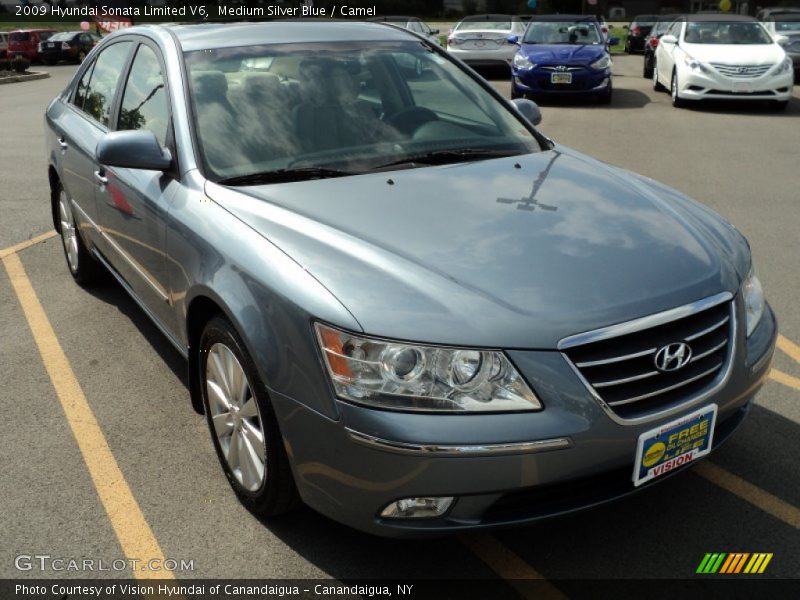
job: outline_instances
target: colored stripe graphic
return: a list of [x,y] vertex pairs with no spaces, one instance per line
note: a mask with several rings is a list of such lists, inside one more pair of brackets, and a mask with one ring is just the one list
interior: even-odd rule
[[703,558],[696,571],[699,574],[762,574],[774,555],[771,553],[706,553]]

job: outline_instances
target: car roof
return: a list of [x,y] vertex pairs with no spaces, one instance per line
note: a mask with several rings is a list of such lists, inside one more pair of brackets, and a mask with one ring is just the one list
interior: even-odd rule
[[800,9],[794,9],[796,10],[773,13],[770,16],[774,18],[777,21],[800,21]]
[[28,33],[53,32],[57,32],[57,30],[48,28],[27,28],[23,29],[19,29],[6,32],[10,34],[15,33]]
[[531,22],[537,22],[541,21],[545,22],[552,21],[588,21],[597,22],[597,17],[593,15],[563,14],[548,14],[546,15],[535,15],[531,17]]
[[391,22],[396,21],[400,22],[405,21],[421,21],[418,17],[398,15],[382,16],[372,17],[366,20],[372,22]]
[[267,44],[331,42],[378,41],[419,41],[419,37],[399,28],[388,27],[381,23],[376,23],[340,20],[322,19],[320,20],[296,20],[259,22],[146,25],[122,30],[129,33],[160,28],[167,28],[176,36],[184,51],[191,51],[215,48],[226,48]]
[[460,22],[473,22],[478,21],[483,22],[498,21],[521,20],[518,16],[514,15],[504,14],[484,14],[480,15],[474,15],[463,18]]
[[755,17],[744,15],[737,15],[718,13],[711,14],[704,14],[684,15],[682,19],[692,22],[758,22]]

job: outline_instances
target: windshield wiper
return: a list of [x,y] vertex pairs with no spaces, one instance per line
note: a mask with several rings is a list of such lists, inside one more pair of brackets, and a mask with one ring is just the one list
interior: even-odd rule
[[336,169],[319,167],[301,167],[254,173],[226,178],[217,181],[218,184],[234,186],[263,184],[285,182],[302,181],[318,179],[341,177],[360,174],[360,173]]
[[461,162],[466,159],[471,160],[476,160],[505,157],[520,155],[522,153],[518,151],[483,149],[458,149],[454,150],[441,150],[410,156],[375,167],[371,170],[375,171],[396,166],[417,164],[432,165],[439,165],[457,162]]

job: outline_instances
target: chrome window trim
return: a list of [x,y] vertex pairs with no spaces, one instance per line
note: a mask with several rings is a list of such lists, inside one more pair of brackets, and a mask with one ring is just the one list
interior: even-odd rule
[[374,449],[395,453],[420,455],[432,457],[451,457],[492,456],[522,454],[526,454],[570,448],[574,445],[570,438],[557,438],[524,442],[492,444],[448,445],[429,443],[411,443],[386,440],[345,427],[351,440]]
[[[573,372],[610,419],[619,425],[639,425],[652,422],[672,416],[697,406],[711,397],[727,383],[731,376],[736,350],[738,327],[736,315],[737,306],[732,293],[724,292],[708,298],[646,317],[565,338],[559,342],[558,347],[564,359]],[[707,390],[674,406],[633,418],[624,418],[617,414],[601,397],[563,350],[567,348],[634,332],[667,323],[673,320],[683,318],[727,301],[730,301],[729,342],[726,356],[719,375]]]

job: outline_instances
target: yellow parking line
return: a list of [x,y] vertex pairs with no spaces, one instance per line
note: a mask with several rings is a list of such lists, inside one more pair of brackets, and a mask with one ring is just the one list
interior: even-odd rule
[[796,344],[782,335],[779,334],[777,340],[777,347],[789,356],[796,361],[800,363],[800,347]]
[[0,259],[3,259],[20,251],[58,235],[56,231],[51,231],[34,237],[10,247],[0,250]]
[[782,372],[773,368],[769,372],[769,378],[775,381],[787,386],[795,389],[800,391],[800,378],[795,377]]
[[751,504],[763,511],[797,529],[800,529],[800,509],[782,500],[749,482],[708,461],[703,461],[695,466],[694,472],[711,482]]
[[65,355],[18,256],[13,253],[4,255],[2,260],[27,321],[49,376],[100,499],[126,557],[142,561],[142,569],[133,571],[133,576],[141,578],[174,579],[172,572],[145,570],[147,561],[155,559],[163,566],[164,557],[160,547],[117,463]]
[[[488,534],[470,534],[460,536],[460,540],[479,558],[517,590],[521,596],[528,599],[547,600],[562,600],[567,597],[551,584],[540,574],[509,548],[492,535]],[[526,584],[526,581],[539,581],[536,585]]]

